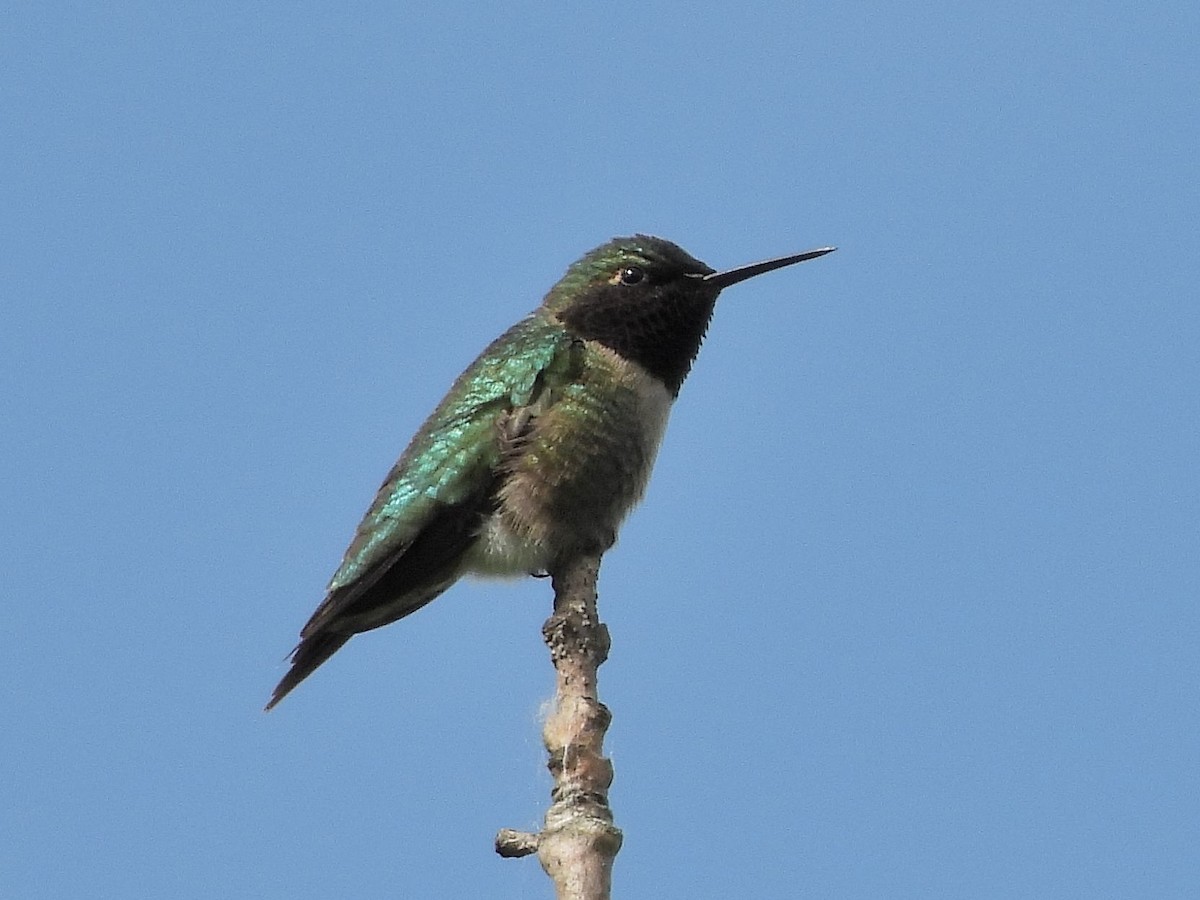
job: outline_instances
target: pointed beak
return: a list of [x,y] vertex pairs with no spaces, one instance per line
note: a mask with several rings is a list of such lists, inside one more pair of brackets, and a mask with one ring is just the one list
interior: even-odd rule
[[836,247],[824,247],[802,253],[768,260],[703,276],[705,282],[722,289],[747,279],[773,270],[820,257],[834,251]]

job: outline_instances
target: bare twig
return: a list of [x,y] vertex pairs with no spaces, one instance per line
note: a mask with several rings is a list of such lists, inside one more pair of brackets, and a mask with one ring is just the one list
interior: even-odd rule
[[611,869],[623,837],[615,826],[606,794],[613,778],[612,763],[603,756],[603,739],[612,716],[597,698],[597,668],[606,660],[610,643],[607,628],[599,621],[595,599],[600,556],[581,556],[562,561],[551,573],[555,592],[554,611],[542,628],[557,673],[555,703],[543,726],[543,737],[549,756],[548,766],[554,781],[543,830],[537,835],[504,829],[496,837],[496,851],[503,856],[523,856],[536,852],[545,871],[554,880],[558,900],[609,900],[611,888]]

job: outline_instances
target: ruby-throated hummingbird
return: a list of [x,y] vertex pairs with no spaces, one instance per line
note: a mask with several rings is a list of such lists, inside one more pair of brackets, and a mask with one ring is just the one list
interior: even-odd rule
[[394,622],[426,605],[464,575],[505,576],[546,573],[558,558],[582,552],[600,554],[613,545],[621,521],[643,495],[671,407],[697,355],[721,290],[748,278],[832,252],[833,246],[717,272],[666,239],[640,235],[608,241],[572,265],[538,308],[490,344],[456,381],[448,394],[421,427],[383,483],[291,657],[291,667],[275,689],[268,710],[356,634]]

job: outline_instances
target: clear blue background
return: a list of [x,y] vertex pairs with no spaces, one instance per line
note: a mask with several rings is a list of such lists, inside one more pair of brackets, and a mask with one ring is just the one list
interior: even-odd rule
[[610,3],[568,9],[549,4],[11,4],[0,16],[0,446],[5,648],[0,656],[0,896],[18,898],[550,897],[550,884],[533,860],[500,861],[490,848],[498,827],[536,827],[548,799],[538,721],[553,675],[538,631],[551,603],[547,582],[464,583],[412,619],[354,641],[270,716],[260,709],[379,480],[455,375],[494,336],[530,309],[573,259],[616,233],[661,233],[718,268],[835,242],[839,253],[728,291],[675,412],[648,497],[603,565],[601,608],[615,641],[600,687],[612,710],[613,805],[627,839],[615,868],[618,897],[1200,897],[1200,527],[1200,264],[1200,8],[1195,3],[787,4]]

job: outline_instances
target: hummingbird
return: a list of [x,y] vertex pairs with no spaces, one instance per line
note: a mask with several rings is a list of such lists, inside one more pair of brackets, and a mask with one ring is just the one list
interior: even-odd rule
[[388,625],[425,606],[465,575],[504,577],[547,574],[557,560],[573,554],[601,554],[615,543],[619,526],[644,493],[670,411],[701,347],[720,291],[746,279],[833,252],[830,246],[717,272],[664,238],[640,235],[613,239],[575,261],[535,310],[487,346],[422,425],[380,487],[315,612],[302,629],[287,671],[265,708],[269,710],[358,633]]

